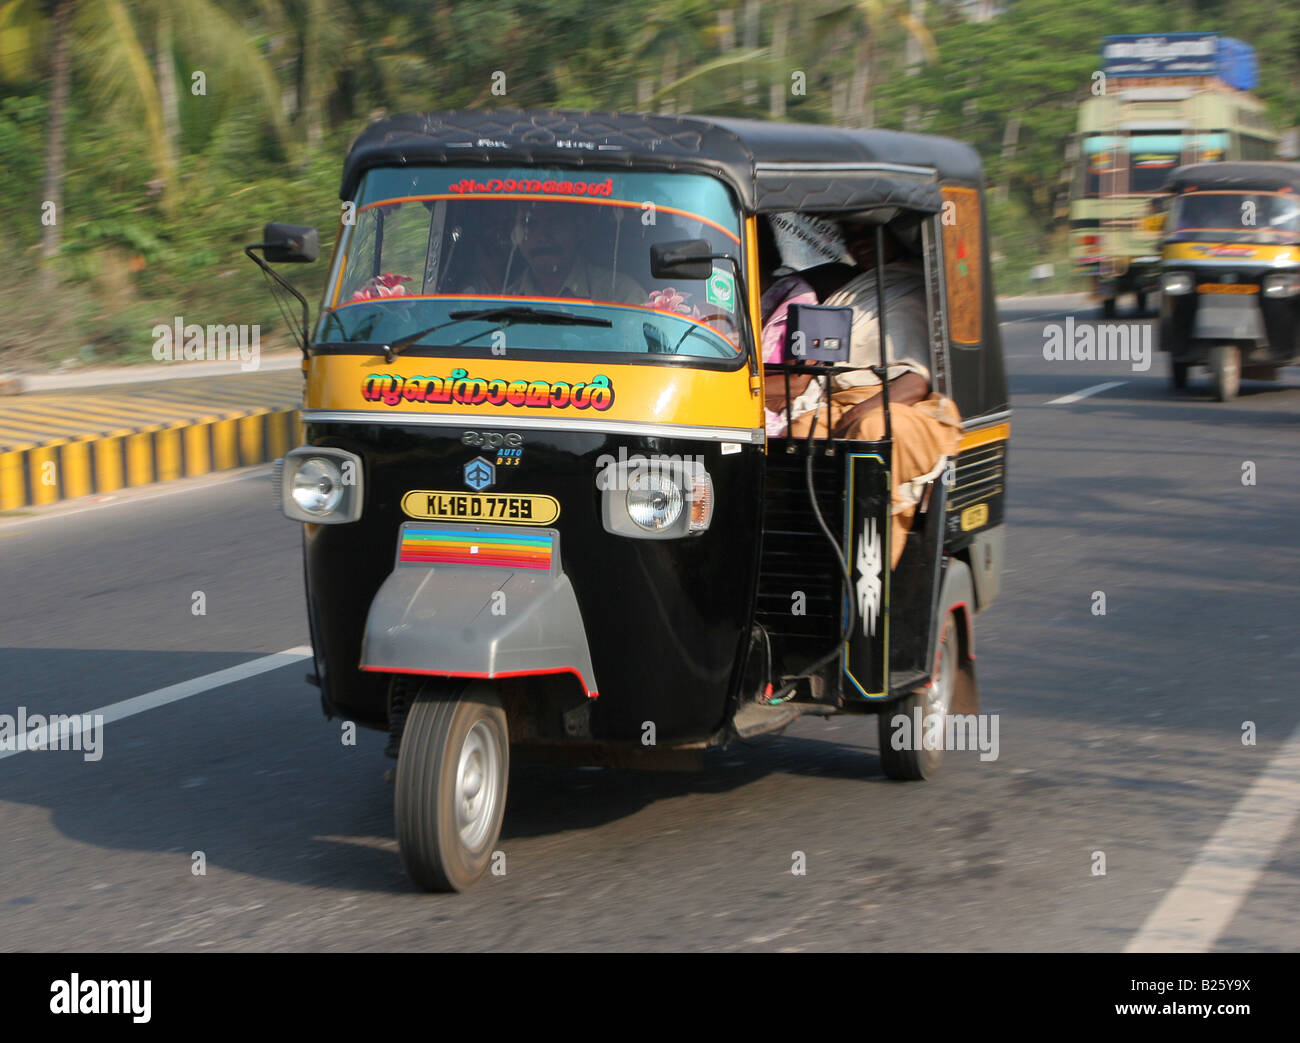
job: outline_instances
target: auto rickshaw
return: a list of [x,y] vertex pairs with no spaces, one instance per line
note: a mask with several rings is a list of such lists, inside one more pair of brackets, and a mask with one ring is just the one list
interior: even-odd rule
[[1184,390],[1191,366],[1202,365],[1210,370],[1214,397],[1223,403],[1236,398],[1241,378],[1274,380],[1280,367],[1300,362],[1300,163],[1259,161],[1202,163],[1177,167],[1163,185],[1170,201],[1162,239],[1160,350],[1169,352],[1171,387]]
[[[463,890],[486,872],[499,837],[512,755],[649,766],[699,760],[703,750],[780,731],[802,715],[974,711],[974,619],[999,593],[1010,415],[989,264],[979,158],[970,147],[939,137],[726,119],[588,113],[459,111],[397,117],[367,127],[347,154],[340,193],[344,208],[320,316],[308,337],[306,301],[266,263],[314,260],[315,230],[272,223],[248,254],[303,305],[304,443],[277,465],[278,501],[289,518],[303,522],[305,577],[315,675],[325,713],[389,732],[400,855],[412,880],[428,890]],[[931,482],[897,568],[888,568],[890,443],[766,437],[760,367],[757,220],[775,212],[858,217],[911,230],[923,264],[935,383],[965,418],[960,454]],[[888,776],[921,779],[937,769],[942,748],[893,749],[882,722],[882,762]]]

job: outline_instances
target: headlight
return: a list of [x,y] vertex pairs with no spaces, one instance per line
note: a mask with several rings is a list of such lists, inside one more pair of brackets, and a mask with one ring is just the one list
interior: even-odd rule
[[279,487],[279,502],[284,514],[292,520],[325,524],[349,523],[360,517],[362,500],[361,459],[353,453],[328,447],[304,447],[291,451],[277,466],[273,479]]
[[632,475],[626,497],[627,511],[632,520],[648,532],[659,532],[669,527],[680,517],[685,496],[682,487],[666,475],[643,471]]
[[343,493],[341,472],[337,465],[327,458],[314,457],[305,460],[293,473],[291,494],[298,507],[306,513],[319,517],[331,513],[342,500]]
[[714,506],[713,483],[702,458],[659,455],[629,457],[621,451],[619,460],[606,456],[597,462],[597,486],[602,492],[602,521],[606,531],[620,535],[645,539],[672,539],[697,534],[708,530]]
[[1263,281],[1262,290],[1264,297],[1281,298],[1294,296],[1300,293],[1300,272],[1293,271],[1266,275]]
[[1161,273],[1160,288],[1162,294],[1170,296],[1184,295],[1192,292],[1195,284],[1192,276],[1189,272],[1173,271]]

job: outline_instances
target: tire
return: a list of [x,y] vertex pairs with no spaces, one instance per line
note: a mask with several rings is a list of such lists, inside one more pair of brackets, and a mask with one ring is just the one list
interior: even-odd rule
[[1220,402],[1231,402],[1237,397],[1241,377],[1240,350],[1235,344],[1216,344],[1211,348],[1208,363],[1208,367],[1211,373],[1214,398]]
[[1176,391],[1181,391],[1186,389],[1188,381],[1188,376],[1190,364],[1170,360],[1170,380],[1171,388]]
[[1147,293],[1144,291],[1136,291],[1136,298],[1135,314],[1140,317],[1145,315],[1147,310]]
[[[912,735],[911,749],[894,749],[894,729],[891,722],[900,714],[906,716],[910,729],[916,723],[915,711],[921,710],[924,734],[931,715],[938,714],[944,718],[951,710],[959,689],[970,679],[962,676],[970,666],[961,662],[955,614],[949,610],[944,621],[930,683],[882,711],[877,718],[881,767],[887,777],[897,780],[918,780],[932,778],[938,773],[944,753],[942,740],[936,749],[925,749],[920,736]],[[938,733],[941,741],[943,732],[941,727]]]
[[466,687],[431,681],[414,697],[406,717],[395,772],[395,824],[401,859],[413,883],[429,891],[463,891],[479,880],[487,869],[500,834],[509,772],[509,747],[506,717],[497,693],[489,684]]
[[1103,319],[1115,319],[1117,310],[1116,305],[1116,300],[1113,296],[1102,299],[1101,306]]

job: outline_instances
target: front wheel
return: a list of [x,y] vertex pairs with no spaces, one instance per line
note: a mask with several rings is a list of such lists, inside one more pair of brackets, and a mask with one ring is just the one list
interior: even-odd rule
[[1231,402],[1237,397],[1241,377],[1240,350],[1235,344],[1217,344],[1210,351],[1208,365],[1212,378],[1212,384],[1215,399],[1220,402]]
[[487,869],[499,836],[504,812],[509,766],[507,719],[496,691],[489,685],[474,685],[467,689],[432,682],[421,689],[410,705],[402,734],[395,775],[395,823],[402,863],[413,882],[429,891],[462,891],[476,882]]
[[1172,389],[1178,391],[1184,390],[1187,386],[1188,380],[1188,372],[1190,368],[1190,364],[1176,361],[1171,361],[1170,366],[1170,380]]

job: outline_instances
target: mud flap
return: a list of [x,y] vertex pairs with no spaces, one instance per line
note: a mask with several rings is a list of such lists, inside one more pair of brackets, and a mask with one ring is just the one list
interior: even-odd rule
[[966,691],[959,685],[952,708],[952,712],[969,713],[978,712],[978,692],[974,685],[973,658],[975,650],[974,637],[974,620],[976,609],[975,591],[970,569],[964,561],[949,556],[943,560],[943,575],[939,587],[939,596],[932,621],[929,645],[929,662],[933,662],[937,651],[943,625],[950,611],[955,608],[960,609],[957,616],[958,624],[965,631],[961,635],[961,645],[968,660],[970,687]]
[[1258,301],[1254,295],[1200,294],[1192,336],[1195,340],[1265,343],[1266,336]]
[[573,672],[590,698],[599,695],[585,630],[573,586],[560,567],[558,531],[546,529],[526,530],[504,526],[405,523],[401,532],[396,567],[378,591],[370,607],[362,643],[360,669],[368,671],[497,679],[514,676]]

